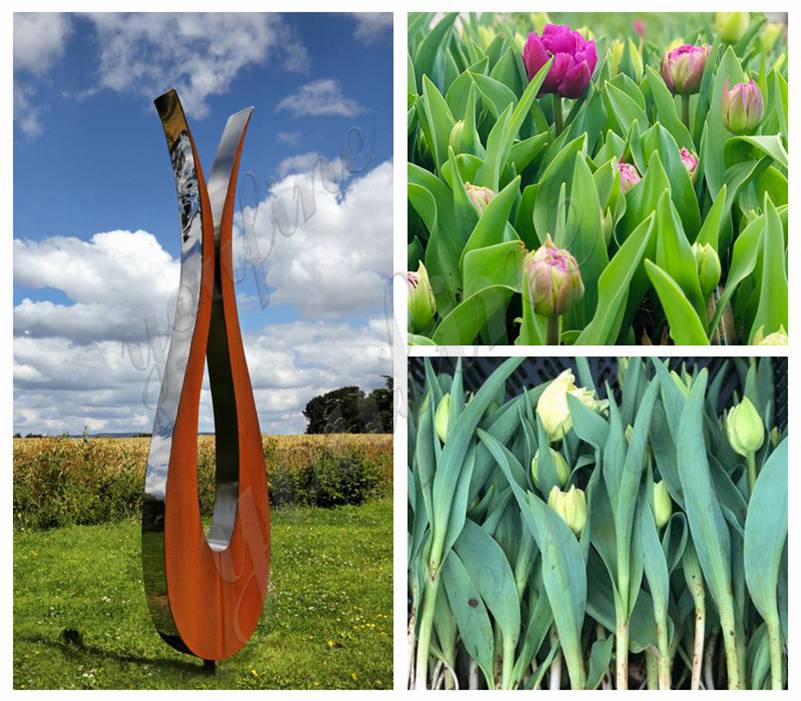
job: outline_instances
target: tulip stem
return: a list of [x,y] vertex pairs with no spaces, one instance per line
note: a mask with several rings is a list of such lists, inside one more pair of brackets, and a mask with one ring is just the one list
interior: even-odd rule
[[682,120],[689,132],[690,128],[690,94],[682,94]]
[[563,122],[562,99],[559,95],[555,94],[553,96],[553,108],[555,128],[555,136],[558,137],[561,133],[563,129]]
[[782,652],[781,635],[778,615],[771,616],[771,620],[766,620],[769,640],[771,676],[771,685],[773,690],[783,690],[783,685]]
[[749,493],[753,494],[756,479],[757,477],[757,471],[755,455],[754,453],[748,453],[747,457],[748,471]]
[[552,316],[548,317],[547,328],[547,345],[559,345],[560,341],[560,317],[555,314]]
[[656,690],[659,688],[658,673],[658,667],[656,653],[651,649],[646,649],[646,681],[648,690]]
[[616,633],[616,688],[619,690],[628,690],[628,656],[629,646],[628,623],[623,612],[618,610],[617,618]]
[[418,638],[416,660],[416,672],[415,689],[424,689],[428,688],[428,670],[429,652],[436,602],[439,586],[439,577],[438,573],[433,579],[429,579],[426,583],[421,604],[422,608]]

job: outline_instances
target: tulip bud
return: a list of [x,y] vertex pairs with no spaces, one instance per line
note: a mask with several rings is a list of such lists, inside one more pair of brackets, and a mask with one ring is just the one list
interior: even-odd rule
[[698,159],[696,155],[684,147],[682,147],[680,151],[680,157],[689,175],[692,182],[695,183],[698,165]]
[[699,93],[700,85],[710,50],[710,45],[699,46],[684,44],[667,52],[664,56],[661,63],[661,74],[666,84],[674,95],[687,95]]
[[764,424],[757,410],[748,398],[744,397],[740,403],[730,411],[726,419],[726,431],[729,443],[735,452],[742,456],[752,455],[763,446],[765,430]]
[[450,404],[450,394],[446,393],[441,399],[437,407],[435,415],[435,426],[436,432],[441,442],[444,444],[447,438],[449,418]]
[[737,43],[745,34],[749,25],[749,12],[716,12],[715,21],[716,30],[724,42],[731,44]]
[[555,485],[548,496],[548,505],[561,517],[576,536],[580,536],[586,524],[587,518],[587,505],[586,496],[583,490],[577,489],[574,484],[568,492],[563,492]]
[[729,88],[729,82],[725,83],[722,95],[722,118],[724,126],[730,131],[736,134],[743,134],[753,131],[761,122],[764,112],[764,101],[760,89],[753,79],[746,83],[739,83]]
[[[557,481],[560,486],[564,486],[568,479],[569,475],[569,468],[565,459],[561,453],[549,447],[551,457],[554,464]],[[539,488],[539,449],[531,462],[531,472],[533,483]]]
[[643,75],[643,63],[642,54],[630,37],[627,41],[625,50],[621,58],[622,60],[620,70],[625,73],[637,83],[641,82]]
[[759,38],[762,50],[767,53],[771,51],[775,45],[778,39],[784,31],[785,27],[784,23],[780,22],[767,22],[763,28]]
[[527,254],[523,262],[524,281],[528,286],[532,306],[537,314],[548,317],[560,316],[567,312],[584,295],[584,287],[577,261],[567,250],[558,248],[548,235],[544,244],[535,251]]
[[482,49],[486,50],[492,43],[496,35],[495,30],[485,25],[478,26],[478,37]]
[[465,182],[465,189],[469,197],[479,214],[481,215],[489,204],[495,197],[497,193],[489,188],[475,185],[469,182]]
[[709,243],[700,244],[696,242],[692,246],[692,250],[695,257],[700,285],[704,300],[706,301],[712,292],[717,286],[721,277],[721,266],[718,254]]
[[615,226],[615,222],[613,214],[610,208],[608,207],[603,211],[602,222],[602,227],[605,244],[608,246],[612,236]]
[[633,23],[633,28],[640,38],[643,38],[645,33],[645,26],[644,21],[640,18],[636,18]]
[[461,152],[461,145],[463,137],[464,127],[464,120],[459,120],[455,122],[449,136],[449,145],[457,155]]
[[674,371],[672,369],[669,374],[673,380],[677,388],[681,391],[685,398],[689,397],[691,387]]
[[608,405],[608,400],[597,400],[592,391],[585,388],[577,388],[574,383],[574,376],[571,370],[567,368],[545,388],[538,401],[536,411],[538,417],[551,442],[559,441],[572,427],[572,419],[566,397],[569,393],[593,411],[604,411]]
[[607,65],[609,68],[610,75],[614,76],[618,73],[625,45],[621,39],[617,39],[611,43],[607,52]]
[[641,177],[635,166],[631,164],[623,162],[617,162],[617,168],[620,174],[620,186],[623,193],[627,192],[637,184],[641,179]]
[[529,14],[531,23],[537,33],[542,34],[546,25],[550,24],[551,21],[547,12],[533,12]]
[[788,343],[788,337],[786,331],[782,323],[779,329],[765,336],[763,327],[760,327],[754,335],[754,345],[782,345],[786,346]]
[[769,433],[769,437],[771,445],[775,448],[778,445],[780,436],[779,434],[778,427],[774,426]]
[[653,499],[652,506],[657,528],[660,530],[666,525],[672,513],[672,501],[669,493],[664,481],[660,481],[653,484]]
[[420,261],[417,272],[407,272],[409,330],[414,333],[426,329],[433,320],[436,309],[436,303],[425,266]]

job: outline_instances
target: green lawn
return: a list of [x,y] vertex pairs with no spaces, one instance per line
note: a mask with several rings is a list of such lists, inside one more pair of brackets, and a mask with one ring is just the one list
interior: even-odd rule
[[139,525],[133,522],[14,533],[14,688],[324,688],[392,688],[392,514],[389,500],[354,507],[274,510],[270,591],[261,624],[248,644],[236,656],[219,664],[215,675],[204,674],[200,661],[174,651],[160,640],[151,624],[142,588]]

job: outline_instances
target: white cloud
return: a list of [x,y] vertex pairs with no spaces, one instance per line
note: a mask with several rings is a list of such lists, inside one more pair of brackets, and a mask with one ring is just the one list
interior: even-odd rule
[[299,154],[283,159],[279,164],[277,169],[280,177],[285,177],[290,174],[314,173],[321,176],[325,181],[334,183],[342,180],[346,172],[346,163],[341,159],[327,159],[315,151],[306,153]]
[[13,50],[15,71],[24,71],[39,75],[47,71],[63,55],[66,41],[73,30],[68,15],[57,13],[14,13]]
[[[74,345],[67,338],[17,338],[14,343],[14,430],[19,432],[80,433],[85,428],[112,432],[151,431],[163,360],[149,354],[144,344],[129,348],[117,341],[105,341],[87,345]],[[243,339],[262,430],[268,433],[297,433],[305,431],[306,422],[302,412],[307,402],[316,395],[346,385],[357,385],[366,390],[383,385],[382,375],[391,373],[390,347],[384,321],[377,318],[366,325],[301,322],[272,325],[255,334],[245,334]],[[209,391],[205,386],[201,399],[199,431],[214,430]]]
[[34,138],[42,134],[41,109],[37,104],[35,100],[35,90],[30,86],[23,83],[17,78],[14,83],[13,95],[14,103],[14,120],[26,136]]
[[301,86],[298,90],[282,99],[276,107],[276,111],[287,111],[296,116],[335,116],[352,117],[363,111],[362,107],[353,99],[345,97],[338,82],[333,79],[318,79]]
[[[254,209],[248,207],[243,213],[246,221],[252,222],[251,230],[261,253],[266,259],[268,286],[274,289],[271,302],[294,304],[305,318],[330,319],[356,312],[379,308],[383,305],[392,268],[392,164],[388,161],[352,181],[344,188],[320,176],[320,171],[287,177],[272,187],[269,196]],[[234,242],[234,253],[242,259],[244,241],[240,231]]]
[[302,138],[302,133],[299,131],[279,131],[276,136],[276,137],[279,142],[294,146],[297,146],[300,142]]
[[98,13],[90,15],[97,33],[101,85],[115,91],[151,97],[172,87],[177,88],[186,109],[198,118],[208,113],[207,101],[210,96],[227,92],[232,81],[241,70],[249,66],[262,64],[270,57],[276,57],[287,71],[306,72],[310,66],[309,53],[280,15],[269,13],[134,13],[128,14]]
[[13,93],[14,107],[14,120],[26,136],[34,138],[42,133],[41,115],[42,109],[36,99],[36,90],[30,83],[31,78],[46,73],[63,55],[66,42],[72,31],[72,27],[68,15],[56,13],[14,13],[13,50],[15,76]]
[[154,331],[145,327],[148,318],[166,328],[179,278],[179,262],[163,249],[154,236],[148,232],[120,230],[95,234],[87,241],[72,237],[53,237],[38,241],[14,239],[14,274],[16,282],[33,289],[50,288],[63,292],[74,303],[64,304],[26,299],[14,308],[15,334],[35,337],[62,336],[78,343],[112,339],[142,339]]
[[356,27],[354,32],[354,36],[365,43],[372,43],[377,41],[383,37],[386,33],[390,33],[393,25],[393,18],[392,13],[360,12],[362,13],[353,13],[356,23]]

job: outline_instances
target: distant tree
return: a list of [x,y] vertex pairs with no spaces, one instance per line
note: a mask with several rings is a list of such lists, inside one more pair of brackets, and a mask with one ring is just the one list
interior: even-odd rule
[[347,386],[313,398],[307,404],[303,412],[308,422],[306,434],[324,433],[364,433],[363,415],[361,410],[365,395],[357,386]]
[[392,376],[384,375],[385,386],[374,390],[366,396],[363,407],[365,422],[365,433],[391,433],[393,429],[393,380]]
[[385,387],[372,390],[367,396],[360,388],[354,386],[344,387],[313,398],[307,404],[303,412],[308,422],[306,430],[306,434],[329,433],[391,433],[393,426],[393,381],[391,376],[384,376]]

